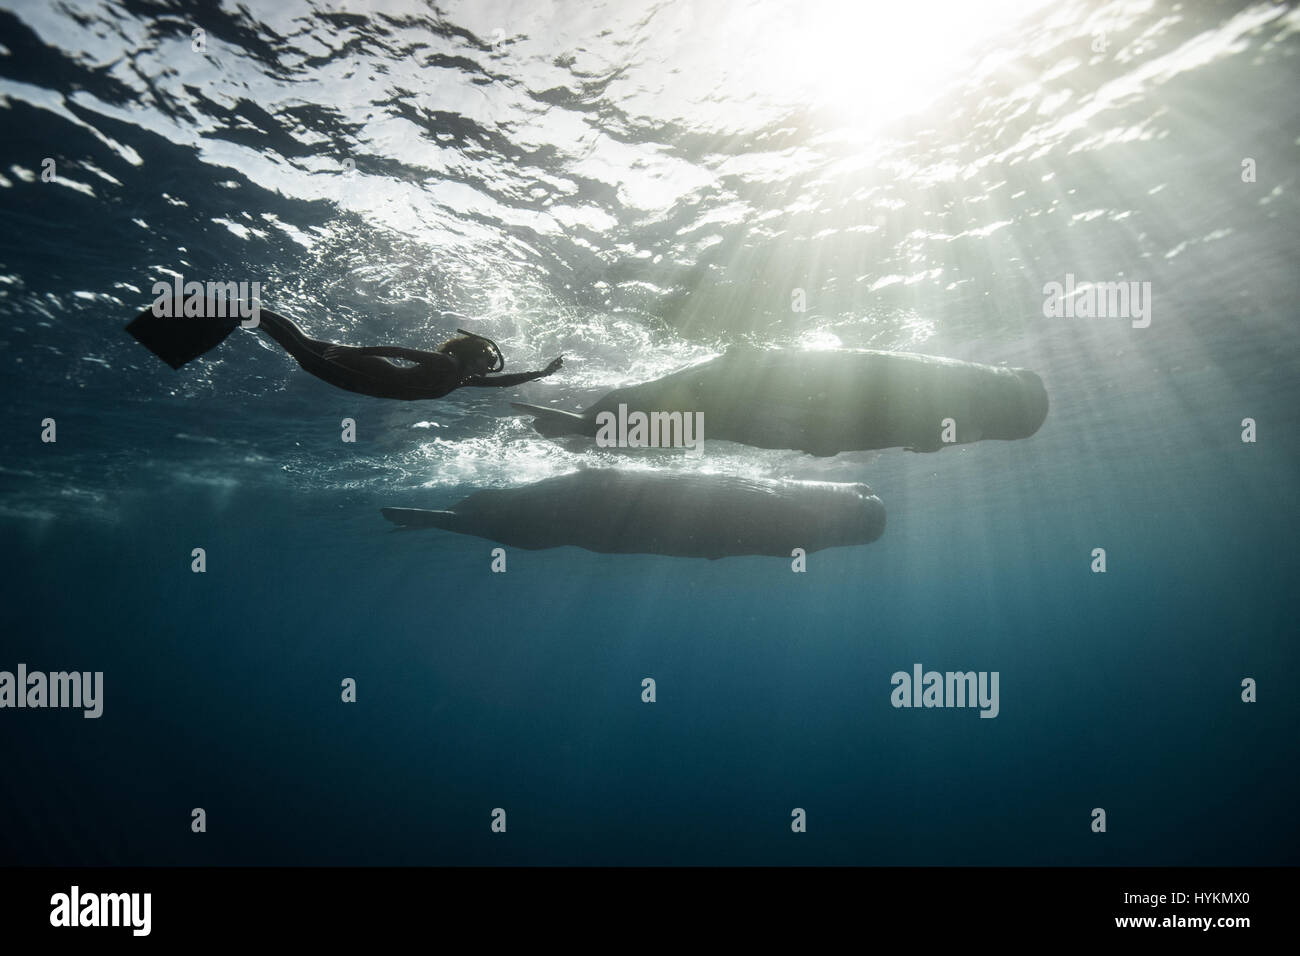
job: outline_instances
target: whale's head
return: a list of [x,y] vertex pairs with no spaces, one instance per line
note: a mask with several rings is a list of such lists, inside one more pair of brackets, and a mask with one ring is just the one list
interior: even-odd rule
[[1041,427],[1047,415],[1049,402],[1047,392],[1042,379],[1029,369],[999,369],[999,374],[981,376],[972,386],[972,412],[977,422],[980,438],[1012,440],[1030,437]]
[[1044,422],[1048,413],[1049,401],[1045,386],[1040,376],[1027,369],[1017,369],[1016,373],[1022,385],[1021,423],[1024,436],[1028,437],[1036,432]]
[[816,503],[816,532],[812,536],[818,543],[817,548],[864,544],[875,540],[883,534],[885,527],[885,507],[870,487],[863,483],[804,483],[808,485],[817,484],[827,499]]

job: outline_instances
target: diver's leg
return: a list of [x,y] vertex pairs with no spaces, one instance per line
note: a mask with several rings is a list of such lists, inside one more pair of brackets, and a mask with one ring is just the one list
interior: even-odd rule
[[311,338],[292,320],[273,312],[261,309],[259,326],[309,373],[331,384],[346,390],[373,395],[382,393],[382,383],[391,378],[397,367],[386,358],[356,354],[357,349]]
[[268,310],[262,309],[259,313],[259,322],[257,327],[264,331],[302,365],[305,360],[320,359],[323,352],[332,344],[310,338],[299,326],[290,319]]

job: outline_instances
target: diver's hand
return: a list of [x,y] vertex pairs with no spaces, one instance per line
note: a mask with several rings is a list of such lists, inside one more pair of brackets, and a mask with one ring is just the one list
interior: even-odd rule
[[561,368],[563,364],[563,357],[561,356],[549,363],[544,370],[544,374],[549,375]]

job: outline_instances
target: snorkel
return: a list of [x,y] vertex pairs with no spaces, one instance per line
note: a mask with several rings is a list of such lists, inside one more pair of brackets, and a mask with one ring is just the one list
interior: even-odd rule
[[481,335],[461,329],[457,329],[457,332],[463,335],[480,340],[488,345],[495,357],[495,363],[483,374],[490,374],[502,371],[504,369],[505,361],[502,353],[497,345],[493,340]]

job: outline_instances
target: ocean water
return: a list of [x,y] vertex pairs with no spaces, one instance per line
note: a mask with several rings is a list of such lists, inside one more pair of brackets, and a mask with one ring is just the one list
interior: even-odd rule
[[[194,2],[0,2],[0,313],[0,492],[0,669],[103,671],[103,716],[64,710],[0,709],[0,862],[27,864],[1297,864],[1297,845],[1298,314],[1297,226],[1300,12],[1288,3],[857,4],[828,2]],[[711,441],[703,459],[606,451],[544,440],[508,408],[511,399],[570,408],[737,345],[898,349],[1035,369],[1047,383],[1052,411],[1036,436],[915,454],[899,449],[822,458]],[[816,552],[800,575],[782,558],[700,559],[510,550],[506,574],[491,573],[491,541],[440,532],[391,534],[381,506],[445,508],[476,488],[518,486],[588,465],[868,482],[885,503],[889,526],[873,545]],[[460,325],[495,337],[515,372],[565,356],[560,374],[510,390],[465,390],[434,402],[388,402],[331,390],[258,335],[240,331],[205,359],[173,372],[121,331],[170,277],[261,282],[263,302],[333,341],[432,348]],[[1000,674],[999,712],[891,706],[891,675],[914,666]],[[1149,282],[1149,319],[1046,317],[1045,284]]]

